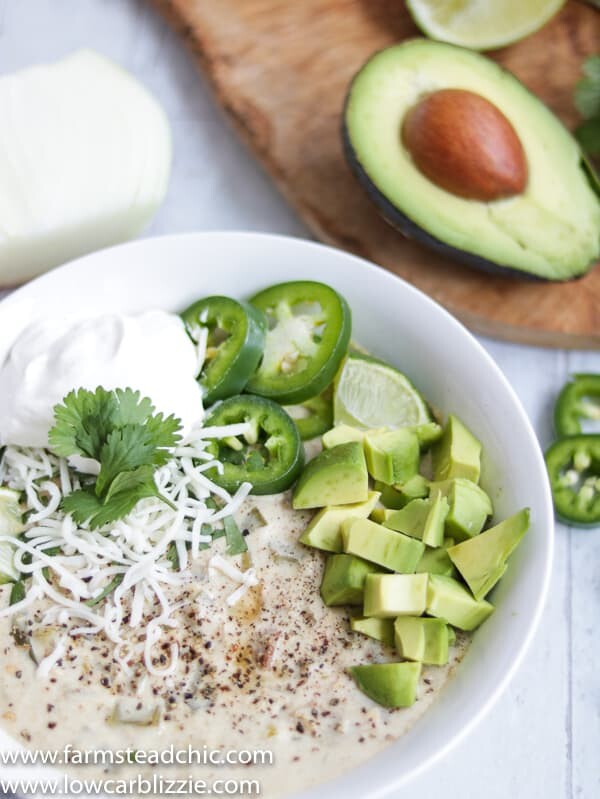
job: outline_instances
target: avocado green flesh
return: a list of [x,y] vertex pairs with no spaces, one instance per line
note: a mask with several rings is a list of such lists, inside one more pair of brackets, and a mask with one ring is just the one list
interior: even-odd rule
[[353,504],[368,501],[368,474],[362,445],[358,442],[348,442],[323,451],[308,463],[301,474],[294,491],[292,503],[294,509],[318,508],[333,505]]
[[365,519],[355,519],[346,521],[342,525],[342,537],[344,551],[348,554],[354,555],[399,573],[413,574],[425,550],[425,545],[421,542],[402,534],[390,530],[372,521]]
[[380,495],[377,491],[369,492],[367,500],[363,502],[336,506],[329,506],[322,509],[315,515],[300,538],[300,542],[305,545],[331,552],[341,552],[343,548],[341,529],[342,523],[348,519],[355,518],[366,518],[374,509]]
[[530,516],[528,509],[523,509],[497,525],[471,539],[449,548],[448,555],[468,585],[477,600],[484,598],[507,570],[506,561],[517,546],[529,528]]
[[377,571],[375,566],[359,558],[343,554],[336,554],[330,556],[327,560],[324,572],[320,591],[324,604],[328,606],[341,605],[362,605],[364,597],[364,585],[367,574]]
[[407,707],[413,704],[416,698],[418,683],[421,671],[421,664],[414,662],[374,664],[352,667],[350,671],[360,689],[373,700],[382,706],[391,708],[400,707]]
[[[417,39],[390,47],[376,54],[355,77],[347,100],[344,131],[349,161],[388,220],[408,235],[475,266],[491,269],[500,268],[548,280],[565,280],[583,274],[600,253],[600,204],[593,190],[577,142],[549,110],[514,77],[492,61],[473,52],[447,44]],[[436,186],[417,169],[401,141],[401,128],[406,112],[428,93],[447,88],[464,89],[483,96],[499,108],[513,126],[523,146],[528,164],[528,183],[524,192],[514,197],[487,203],[461,198]]]

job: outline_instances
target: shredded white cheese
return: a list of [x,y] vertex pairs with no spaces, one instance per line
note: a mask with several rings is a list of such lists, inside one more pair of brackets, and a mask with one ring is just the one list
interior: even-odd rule
[[[237,512],[251,489],[250,484],[243,484],[233,496],[208,478],[205,472],[213,466],[222,467],[206,449],[211,438],[240,435],[248,430],[246,424],[210,428],[194,427],[183,442],[174,450],[172,459],[155,473],[158,490],[174,505],[175,509],[155,498],[142,499],[126,518],[96,530],[77,524],[59,509],[62,497],[81,486],[76,474],[64,460],[42,449],[7,447],[0,463],[0,484],[25,493],[30,511],[22,539],[0,535],[0,542],[9,539],[15,548],[14,567],[31,578],[25,599],[0,611],[0,617],[14,614],[43,598],[51,604],[42,617],[44,625],[78,623],[69,629],[69,636],[105,635],[115,646],[115,656],[127,671],[131,657],[142,657],[147,671],[153,675],[168,676],[176,670],[179,655],[177,643],[171,643],[169,664],[163,668],[155,667],[153,652],[166,631],[177,626],[176,607],[169,603],[166,587],[182,585],[187,579],[183,572],[199,554],[202,546],[211,543],[212,536],[202,534],[202,525],[214,523]],[[214,556],[209,563],[235,583],[237,588],[227,599],[227,605],[234,605],[258,580],[252,568],[243,572],[221,556]],[[64,637],[51,654],[40,662],[37,675],[45,677],[64,654],[68,638]],[[131,642],[128,630],[139,629],[144,621],[146,639],[140,644]],[[221,500],[223,506],[217,511],[206,502],[214,496]],[[177,568],[168,556],[173,546],[177,555]],[[48,580],[44,573],[45,568],[51,573]],[[104,599],[103,591],[113,588]],[[119,585],[112,584],[116,577],[120,578]]]

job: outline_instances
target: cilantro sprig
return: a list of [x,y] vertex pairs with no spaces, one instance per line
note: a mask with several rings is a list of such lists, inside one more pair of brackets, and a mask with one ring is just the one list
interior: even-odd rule
[[171,504],[157,489],[153,473],[171,457],[170,451],[179,441],[180,420],[173,415],[166,417],[161,413],[156,413],[151,401],[129,388],[110,391],[99,386],[94,392],[83,389],[71,392],[54,409],[55,422],[49,434],[50,448],[62,458],[78,455],[98,461],[100,465],[99,473],[93,483],[71,493],[63,498],[61,506],[64,511],[71,514],[76,522],[81,524],[88,522],[91,530],[126,516],[142,498],[155,497]]

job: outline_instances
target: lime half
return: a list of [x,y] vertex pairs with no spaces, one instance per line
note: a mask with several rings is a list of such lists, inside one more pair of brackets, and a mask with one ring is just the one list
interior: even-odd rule
[[485,50],[504,46],[516,41],[540,29],[564,4],[565,0],[407,0],[407,5],[415,22],[422,31],[431,38],[478,50]]
[[424,400],[406,376],[392,367],[375,360],[361,356],[349,355],[343,364],[334,384],[334,424],[345,424],[361,429],[369,429],[385,427],[394,428],[424,424],[431,421],[431,416]]

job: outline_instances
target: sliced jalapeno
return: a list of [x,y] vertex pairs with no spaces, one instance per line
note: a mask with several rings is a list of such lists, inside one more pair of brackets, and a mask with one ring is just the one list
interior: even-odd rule
[[554,418],[556,432],[559,436],[576,435],[583,432],[581,423],[583,419],[600,421],[600,374],[575,374],[560,392],[556,402]]
[[291,406],[286,409],[295,422],[302,440],[307,441],[322,435],[333,427],[333,412],[332,389],[328,388],[321,394],[295,406]]
[[594,526],[600,524],[600,435],[576,435],[562,438],[550,446],[545,455],[557,515],[566,522],[580,526]]
[[215,468],[208,471],[206,476],[232,493],[244,482],[250,482],[253,486],[251,494],[272,494],[284,491],[295,481],[303,467],[304,452],[298,431],[292,419],[281,406],[274,402],[257,396],[243,395],[224,400],[205,419],[205,426],[218,426],[243,423],[248,423],[248,430],[245,435],[212,441],[208,449],[223,465],[222,475]]
[[204,393],[204,400],[207,405],[241,392],[256,369],[264,349],[266,332],[266,319],[260,310],[250,304],[221,296],[211,296],[195,302],[181,314],[189,335],[197,343],[202,327],[208,330],[205,362],[198,379]]
[[288,405],[301,403],[321,393],[331,382],[348,347],[351,330],[351,313],[346,301],[332,288],[324,284],[311,281],[296,281],[273,286],[255,295],[250,302],[265,314],[268,324],[264,354],[259,367],[248,383],[247,390]]

